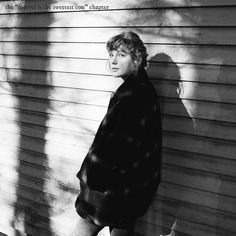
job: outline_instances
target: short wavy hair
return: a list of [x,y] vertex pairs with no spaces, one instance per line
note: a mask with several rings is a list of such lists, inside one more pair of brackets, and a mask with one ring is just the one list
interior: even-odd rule
[[108,52],[115,50],[116,50],[122,45],[127,47],[133,60],[141,59],[141,64],[140,62],[139,68],[148,66],[147,65],[147,51],[142,40],[141,40],[137,34],[131,31],[125,31],[109,39],[107,43],[106,42],[106,47]]

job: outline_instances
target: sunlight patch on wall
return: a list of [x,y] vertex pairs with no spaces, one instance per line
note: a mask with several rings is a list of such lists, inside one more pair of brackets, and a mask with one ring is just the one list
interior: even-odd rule
[[[18,153],[17,149],[19,145],[20,136],[19,135],[19,126],[13,121],[17,119],[17,115],[12,109],[8,108],[4,109],[5,108],[0,107],[0,117],[1,121],[0,136],[0,145],[1,155],[0,164],[1,168],[0,173],[0,179],[1,183],[0,188],[0,205],[1,209],[0,218],[0,225],[1,231],[9,235],[13,235],[11,225],[12,225],[12,221],[14,214],[14,209],[12,206],[16,199],[16,187],[18,180],[17,165],[18,167]],[[16,99],[12,96],[9,102],[15,103],[11,101]],[[7,120],[12,119],[14,120]]]

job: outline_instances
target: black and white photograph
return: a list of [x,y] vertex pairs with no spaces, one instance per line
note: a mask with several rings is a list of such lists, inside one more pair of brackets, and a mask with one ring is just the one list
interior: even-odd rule
[[236,236],[236,4],[235,0],[46,0],[1,0],[0,5],[0,193],[0,236]]

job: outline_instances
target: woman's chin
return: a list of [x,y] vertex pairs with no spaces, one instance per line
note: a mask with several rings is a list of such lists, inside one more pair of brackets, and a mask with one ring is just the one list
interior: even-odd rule
[[113,72],[112,75],[114,77],[120,77],[122,76],[118,73]]

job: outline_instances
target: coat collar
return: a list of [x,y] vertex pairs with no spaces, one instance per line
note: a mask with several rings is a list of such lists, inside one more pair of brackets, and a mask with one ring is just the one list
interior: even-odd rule
[[126,91],[130,89],[138,84],[143,82],[147,82],[148,81],[148,77],[145,69],[143,68],[141,68],[138,73],[137,75],[133,75],[127,78],[121,85],[117,90],[116,92],[119,93],[123,93],[121,92]]
[[131,76],[125,80],[111,97],[108,108],[109,111],[113,106],[115,104],[124,96],[129,94],[138,84],[148,82],[148,77],[145,69],[143,68],[141,68],[139,72],[136,76]]

